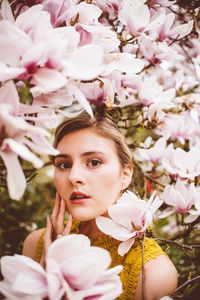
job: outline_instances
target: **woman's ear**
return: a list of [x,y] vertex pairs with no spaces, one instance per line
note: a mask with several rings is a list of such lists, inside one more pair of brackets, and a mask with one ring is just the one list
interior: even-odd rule
[[132,165],[128,164],[123,168],[122,173],[121,188],[123,190],[124,190],[128,187],[132,180],[133,170],[133,169]]

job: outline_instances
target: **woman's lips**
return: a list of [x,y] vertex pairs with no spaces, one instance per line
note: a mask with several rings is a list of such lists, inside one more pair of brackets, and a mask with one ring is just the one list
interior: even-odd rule
[[70,197],[70,202],[73,204],[81,204],[87,201],[87,200],[91,197],[81,192],[77,191],[76,191],[72,193]]

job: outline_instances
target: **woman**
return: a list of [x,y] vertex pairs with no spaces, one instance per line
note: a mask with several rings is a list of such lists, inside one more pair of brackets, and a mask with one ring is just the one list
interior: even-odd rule
[[[110,252],[112,259],[112,267],[121,263],[124,267],[120,275],[123,286],[123,292],[118,299],[142,299],[142,249],[141,240],[138,240],[131,249],[125,256],[119,256],[116,251],[120,242],[102,233],[96,225],[95,218],[99,216],[104,216],[109,217],[108,212],[108,208],[118,200],[122,193],[129,185],[131,181],[133,171],[131,154],[124,137],[112,121],[106,118],[95,119],[84,115],[64,122],[57,128],[54,146],[60,151],[60,154],[53,158],[55,169],[54,181],[57,192],[55,204],[51,217],[47,219],[47,225],[46,230],[41,229],[31,233],[25,240],[23,250],[23,254],[32,258],[38,261],[45,267],[45,257],[49,246],[53,241],[61,236],[73,233],[80,233],[84,234],[90,238],[92,244],[106,249]],[[159,299],[173,291],[176,287],[177,283],[177,273],[175,267],[156,242],[146,237],[144,251],[144,268],[145,280],[144,284],[145,300]],[[66,210],[69,215],[67,223],[64,222],[65,214]]]

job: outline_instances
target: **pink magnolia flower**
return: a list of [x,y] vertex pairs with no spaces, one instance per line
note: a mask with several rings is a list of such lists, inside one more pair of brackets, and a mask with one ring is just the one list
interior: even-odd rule
[[194,208],[196,209],[191,209],[188,211],[189,215],[185,218],[185,222],[188,223],[190,223],[196,220],[200,215],[200,187],[195,187],[194,194],[193,193],[194,199]]
[[87,100],[92,102],[93,103],[97,106],[101,106],[105,103],[106,99],[106,89],[104,84],[101,80],[90,83],[85,83],[80,86],[80,89],[83,93],[87,99]]
[[50,0],[39,0],[34,4],[39,4],[39,3],[43,5],[43,8],[44,10],[49,12],[51,16],[51,22],[54,27],[57,27],[65,21],[66,17],[66,12],[72,7],[76,4],[77,0],[73,0],[69,1],[65,0],[58,1]]
[[118,47],[120,43],[118,38],[116,32],[113,31],[111,27],[100,24],[93,26],[95,25],[86,25],[79,24],[75,25],[75,27],[76,31],[80,34],[80,43],[79,43],[81,46],[92,43],[100,46],[104,49],[104,53],[108,53],[116,50]]
[[0,155],[4,163],[7,170],[7,182],[9,193],[11,198],[16,200],[20,199],[26,186],[26,180],[20,165],[18,157],[19,156],[23,159],[32,163],[36,169],[43,166],[43,162],[29,150],[31,149],[37,153],[44,154],[50,154],[55,155],[59,152],[53,148],[47,141],[45,137],[49,135],[47,131],[42,128],[28,124],[23,118],[19,116],[19,97],[15,86],[12,81],[7,81],[0,89],[0,130],[1,134],[0,151]]
[[103,12],[107,12],[108,13],[110,18],[113,19],[117,17],[118,15],[119,10],[121,6],[121,3],[123,3],[123,0],[109,0],[111,1],[103,0],[97,0],[95,1],[100,8]]
[[163,166],[170,174],[177,175],[182,178],[186,178],[189,179],[194,180],[194,178],[200,175],[200,158],[199,154],[200,148],[196,146],[195,145],[192,149],[187,152],[180,148],[172,149],[171,149],[169,154],[167,157],[163,158],[162,164]]
[[160,138],[155,142],[154,146],[148,149],[142,149],[138,148],[134,154],[134,157],[138,160],[144,162],[149,162],[149,160],[152,164],[159,163],[163,160],[161,159],[166,156],[167,152],[167,148],[166,139],[164,138]]
[[104,55],[104,70],[101,75],[105,76],[111,74],[113,71],[118,70],[124,72],[135,73],[139,73],[144,67],[144,61],[140,59],[135,58],[135,56],[134,54],[126,53],[110,53]]
[[165,115],[165,116],[162,123],[161,124],[158,128],[158,131],[162,132],[162,135],[167,139],[171,137],[171,138],[178,139],[183,145],[186,139],[190,140],[197,131],[198,128],[199,130],[199,124],[195,123],[193,119],[192,119],[190,115],[172,114],[169,113]]
[[187,23],[179,25],[172,27],[173,24],[175,19],[175,14],[173,13],[169,13],[168,15],[167,13],[164,23],[160,26],[159,31],[159,40],[162,41],[167,38],[170,37],[174,39],[180,39],[189,34],[191,31],[193,27],[193,20],[192,20]]
[[[0,290],[3,295],[11,297],[12,299],[41,300],[43,299],[56,300],[66,299],[71,300],[85,300],[89,298],[102,300],[111,299],[116,299],[122,292],[122,285],[118,273],[122,270],[122,266],[117,266],[108,270],[111,262],[111,258],[109,252],[102,248],[90,246],[90,241],[86,236],[82,235],[71,234],[54,241],[49,248],[46,263],[46,271],[36,262],[29,258],[20,255],[10,256],[6,256],[1,259],[2,273],[4,279],[0,284]],[[15,271],[17,267],[18,272]]]
[[[97,6],[93,4],[89,4],[84,2],[81,2],[75,5],[75,0],[74,3],[70,5],[66,3],[70,1],[65,0],[63,3],[64,4],[59,12],[56,17],[54,22],[54,26],[58,26],[60,24],[64,23],[70,26],[73,22],[87,25],[92,24],[96,24],[98,23],[98,19],[102,13],[101,9]],[[50,15],[54,14],[54,0],[50,0],[48,1],[51,6],[49,5],[50,6],[45,5],[46,0],[42,0],[44,1],[40,1],[44,4],[44,9],[46,9],[52,14]],[[66,6],[67,4],[68,8]]]
[[[42,11],[42,5],[37,5],[32,7],[19,16],[14,23],[4,20],[0,21],[0,63],[2,67],[2,72],[0,76],[0,80],[3,81],[13,78],[30,80],[32,84],[37,86],[32,88],[35,93],[34,89],[39,90],[40,93],[45,92],[50,92],[63,86],[67,83],[67,80],[60,70],[64,51],[66,51],[66,43],[58,32],[54,30],[50,22],[49,17],[47,12]],[[38,22],[34,22],[37,15]]]
[[155,105],[160,106],[161,104],[162,109],[169,108],[173,106],[172,100],[174,99],[175,95],[175,88],[164,90],[163,91],[163,87],[158,83],[157,78],[155,75],[151,75],[153,76],[145,77],[143,80],[140,86],[139,93],[139,98],[142,104],[146,106]]
[[177,225],[177,220],[175,215],[172,215],[167,218],[168,224],[162,227],[161,230],[164,234],[170,236],[168,237],[172,237],[172,236],[184,231],[185,230],[185,226],[179,225]]
[[190,209],[194,203],[195,200],[196,190],[194,183],[189,184],[187,181],[184,181],[180,179],[178,179],[175,184],[176,185],[167,185],[165,188],[163,193],[161,197],[164,201],[164,202],[173,207],[171,207],[162,213],[160,214],[159,218],[163,218],[168,216],[176,212],[182,214],[188,213]]
[[163,13],[160,13],[151,19],[151,14],[149,9],[144,0],[126,0],[125,2],[124,0],[122,7],[119,11],[118,16],[119,20],[125,25],[127,26],[129,33],[133,35],[133,36],[137,36],[144,32],[153,28],[156,28],[161,25],[164,21],[165,17]]
[[21,299],[28,300],[37,300],[35,299],[41,300],[47,296],[47,277],[45,272],[41,265],[37,263],[31,259],[25,256],[15,254],[14,256],[5,256],[1,258],[1,270],[4,280],[0,282],[0,292],[8,299],[17,300]]
[[130,191],[126,191],[118,201],[117,203],[109,207],[108,212],[111,219],[101,216],[96,218],[96,223],[99,229],[103,232],[122,242],[119,246],[118,251],[119,255],[123,255],[128,252],[131,247],[134,243],[136,238],[143,235],[145,231],[149,226],[152,222],[153,216],[162,203],[158,196],[155,197],[155,193],[152,194],[148,202],[145,201],[138,198],[135,194]]

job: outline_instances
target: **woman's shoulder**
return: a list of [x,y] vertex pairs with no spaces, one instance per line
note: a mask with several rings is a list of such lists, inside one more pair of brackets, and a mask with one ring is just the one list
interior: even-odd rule
[[[178,276],[176,268],[168,257],[164,255],[160,255],[155,259],[150,260],[144,265],[145,277],[145,300],[159,299],[169,294],[175,290],[177,286],[177,280]],[[142,300],[142,272],[141,270],[138,280],[135,296],[135,300]]]
[[23,245],[22,255],[24,255],[30,257],[30,258],[35,259],[37,251],[38,245],[39,242],[45,231],[45,228],[40,228],[42,229],[39,229],[30,233],[26,238]]
[[134,245],[129,251],[126,257],[127,264],[128,263],[134,264],[136,263],[141,264],[142,260],[142,252],[144,248],[144,263],[146,263],[152,259],[154,259],[163,254],[167,256],[158,243],[154,240],[150,238],[146,237],[145,236],[144,246],[143,243],[143,239],[139,239],[135,241]]
[[[145,299],[150,300],[155,299],[159,299],[169,294],[176,289],[177,285],[177,280],[178,276],[176,268],[172,262],[166,254],[161,248],[154,240],[148,239],[146,245],[146,256],[144,256],[144,260],[145,286],[146,295]],[[142,268],[141,270],[138,279],[135,296],[135,300],[142,299]]]

